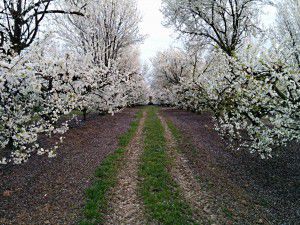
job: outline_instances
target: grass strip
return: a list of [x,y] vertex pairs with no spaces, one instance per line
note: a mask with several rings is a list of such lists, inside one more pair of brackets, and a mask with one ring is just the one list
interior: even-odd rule
[[181,141],[183,137],[182,138],[182,134],[181,132],[174,124],[171,120],[166,120],[168,126],[170,130],[176,141]]
[[149,219],[155,223],[162,224],[193,224],[191,217],[191,210],[188,205],[183,199],[178,186],[172,178],[168,171],[168,167],[173,163],[168,156],[166,150],[166,141],[164,137],[164,129],[157,115],[158,108],[154,107],[148,107],[147,109],[148,115],[145,124],[145,139],[144,152],[142,157],[142,161],[139,172],[142,179],[140,186],[140,193],[143,199],[145,205],[145,209]]
[[120,167],[127,146],[134,136],[136,132],[143,114],[143,110],[140,110],[137,114],[135,120],[131,122],[129,130],[125,133],[119,138],[119,148],[113,153],[108,156],[101,164],[96,170],[95,175],[94,181],[91,187],[88,188],[86,192],[86,204],[84,210],[84,218],[78,223],[81,225],[90,225],[103,224],[104,215],[108,205],[108,198],[109,192],[116,184],[118,171]]

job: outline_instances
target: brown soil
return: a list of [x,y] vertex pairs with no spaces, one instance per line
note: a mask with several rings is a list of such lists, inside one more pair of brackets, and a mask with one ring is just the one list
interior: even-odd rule
[[87,187],[90,186],[94,172],[104,158],[111,153],[117,148],[118,136],[126,131],[129,127],[130,123],[134,118],[137,109],[127,109],[113,116],[98,116],[94,115],[89,117],[86,122],[79,125],[75,125],[66,135],[66,140],[58,152],[58,157],[51,159],[44,157],[34,156],[25,164],[17,166],[8,166],[0,168],[0,178],[1,182],[0,191],[0,224],[36,224],[76,224],[80,218],[85,199],[84,194]]
[[144,214],[143,205],[137,193],[138,181],[138,171],[140,160],[141,155],[143,152],[143,129],[146,115],[145,111],[142,119],[141,120],[137,132],[127,148],[126,154],[123,160],[125,162],[120,169],[117,179],[117,185],[113,188],[109,202],[109,207],[108,212],[105,219],[106,223],[104,224],[109,224],[113,225],[120,224],[146,224],[144,218]]
[[227,224],[300,224],[300,163],[299,144],[295,144],[291,145],[276,158],[269,160],[262,160],[256,156],[252,155],[247,152],[238,152],[230,150],[225,140],[223,140],[214,129],[212,118],[210,113],[197,114],[180,110],[166,108],[162,110],[164,116],[172,121],[180,129],[183,134],[182,142],[178,144],[184,156],[188,161],[187,163],[201,186],[201,190],[206,192],[208,196],[212,197],[210,210],[218,215],[223,214]]

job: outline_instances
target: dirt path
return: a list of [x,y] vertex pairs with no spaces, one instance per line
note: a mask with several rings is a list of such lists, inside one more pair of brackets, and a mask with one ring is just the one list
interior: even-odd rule
[[193,210],[194,220],[201,224],[220,224],[220,221],[217,220],[217,216],[214,214],[210,208],[210,205],[208,201],[210,198],[201,188],[199,184],[196,180],[192,171],[188,165],[188,162],[183,155],[179,153],[177,149],[178,147],[176,141],[173,136],[164,118],[160,114],[159,116],[160,119],[165,131],[165,137],[167,144],[167,149],[168,155],[172,158],[173,162],[172,166],[170,168],[170,172],[173,178],[179,186],[185,199],[189,203]]
[[105,218],[106,224],[146,224],[143,215],[143,205],[140,200],[137,193],[138,179],[138,169],[141,155],[143,151],[143,136],[142,134],[146,116],[146,112],[144,112],[143,116],[140,122],[137,132],[135,136],[132,140],[127,148],[126,154],[124,158],[124,164],[121,168],[117,179],[118,179],[117,185],[115,187],[112,191],[108,213]]

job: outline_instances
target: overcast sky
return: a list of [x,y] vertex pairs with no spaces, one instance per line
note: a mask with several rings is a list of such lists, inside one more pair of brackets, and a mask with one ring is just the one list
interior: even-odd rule
[[176,42],[176,34],[170,29],[165,28],[162,24],[163,20],[163,16],[160,11],[161,5],[161,0],[138,0],[139,7],[143,20],[140,26],[141,30],[143,34],[147,35],[146,39],[141,47],[141,56],[143,61],[147,61],[147,60],[155,55],[157,51],[160,51],[165,49]]
[[[138,7],[141,13],[143,20],[140,26],[141,32],[148,36],[140,48],[141,50],[141,57],[143,62],[147,62],[151,57],[155,56],[156,52],[164,50],[168,48],[172,45],[178,45],[178,40],[176,40],[177,35],[173,31],[172,29],[165,28],[162,24],[163,20],[163,16],[160,11],[161,5],[161,0],[138,0]],[[264,11],[265,15],[261,17],[263,22],[268,26],[273,23],[276,10],[272,7],[266,7]]]

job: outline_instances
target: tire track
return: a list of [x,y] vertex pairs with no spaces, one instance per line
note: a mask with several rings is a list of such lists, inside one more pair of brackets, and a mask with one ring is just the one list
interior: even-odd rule
[[118,175],[118,180],[117,184],[111,192],[111,196],[109,200],[109,206],[107,215],[105,217],[105,224],[113,225],[120,224],[145,224],[144,213],[144,207],[142,202],[138,196],[137,192],[138,186],[138,170],[141,156],[143,152],[143,129],[145,121],[146,116],[147,116],[145,111],[140,121],[138,129],[134,137],[131,141],[128,147],[123,160],[124,164],[121,168]]
[[188,167],[188,161],[184,157],[184,156],[177,151],[177,144],[164,118],[160,115],[158,115],[160,119],[165,131],[164,135],[167,143],[167,152],[169,156],[173,161],[173,163],[169,169],[172,177],[176,181],[180,188],[182,192],[183,196],[193,209],[193,216],[195,221],[199,222],[199,224],[222,224],[217,220],[217,216],[212,212],[209,202],[210,197],[208,194],[201,190],[201,187],[194,177],[192,170]]

